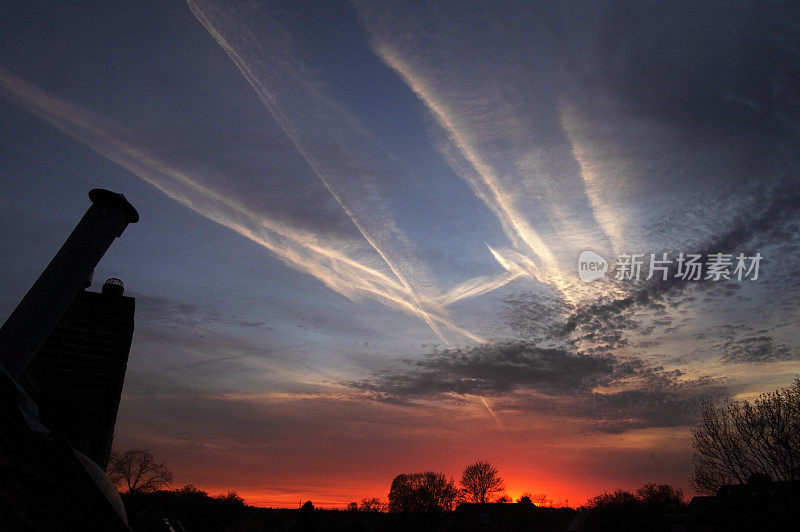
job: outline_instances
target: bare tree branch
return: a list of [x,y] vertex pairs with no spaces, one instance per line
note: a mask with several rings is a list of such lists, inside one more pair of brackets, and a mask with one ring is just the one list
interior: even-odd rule
[[697,492],[708,494],[716,493],[722,485],[745,482],[754,475],[766,475],[775,480],[800,480],[800,379],[796,379],[790,387],[759,396],[753,403],[728,400],[723,407],[708,403],[702,406],[700,423],[692,429],[693,443],[696,452],[693,458],[694,470],[690,480]]
[[122,486],[130,493],[152,492],[169,485],[174,477],[164,463],[157,463],[149,449],[131,449],[120,455],[112,452],[107,469],[108,476],[117,487]]
[[479,461],[465,467],[464,471],[461,476],[460,483],[467,497],[471,502],[482,503],[488,502],[497,494],[502,492],[505,488],[503,479],[499,475],[498,470],[489,462]]

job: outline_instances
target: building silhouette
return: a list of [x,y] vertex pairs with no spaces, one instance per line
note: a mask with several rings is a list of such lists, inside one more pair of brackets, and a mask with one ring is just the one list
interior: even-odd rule
[[39,419],[52,431],[65,436],[73,448],[87,457],[104,470],[108,462],[134,327],[135,299],[124,295],[123,282],[113,278],[106,281],[100,293],[84,290],[78,293],[23,374],[20,382],[38,406]]
[[[88,195],[92,203],[65,242],[0,328],[0,517],[0,530],[63,531],[83,530],[130,531],[121,497],[102,468],[108,457],[133,328],[134,301],[123,296],[120,282],[109,282],[101,294],[86,292],[87,281],[105,252],[130,224],[139,221],[138,211],[121,195],[104,189],[92,189]],[[47,424],[40,419],[40,412],[48,419]]]
[[726,485],[721,487],[715,496],[697,496],[692,499],[685,514],[670,517],[671,526],[670,531],[681,532],[732,532],[800,530],[800,481],[771,481],[768,477],[765,479],[757,478],[742,484]]

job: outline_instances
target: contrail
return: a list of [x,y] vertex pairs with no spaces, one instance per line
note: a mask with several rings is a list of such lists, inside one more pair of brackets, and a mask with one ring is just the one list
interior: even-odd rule
[[479,396],[483,404],[492,417],[494,421],[501,430],[505,431],[505,428],[501,421],[489,405],[484,396]]
[[480,178],[480,183],[470,173],[458,172],[470,184],[478,196],[496,215],[501,222],[509,238],[515,243],[524,242],[527,246],[547,267],[555,266],[555,258],[546,243],[528,223],[524,216],[516,210],[512,195],[505,191],[499,180],[492,170],[479,156],[455,124],[444,105],[439,102],[421,78],[413,74],[409,66],[389,47],[378,45],[376,51],[385,64],[397,72],[409,87],[428,108],[438,122],[448,133],[452,141]]
[[[576,283],[569,280],[561,272],[549,247],[515,207],[513,195],[506,191],[493,171],[479,156],[459,129],[445,107],[427,86],[422,78],[413,74],[410,67],[388,46],[376,44],[376,52],[385,64],[397,72],[409,87],[428,108],[437,121],[448,134],[452,142],[475,172],[458,169],[459,165],[455,165],[458,173],[471,185],[476,194],[497,216],[510,240],[518,246],[521,241],[541,262],[541,268],[528,258],[524,257],[525,267],[521,269],[528,272],[542,282],[548,282],[558,290],[563,298],[571,303],[575,302]],[[511,273],[517,272],[506,268]]]
[[595,220],[612,243],[615,257],[623,245],[623,230],[620,222],[622,217],[618,209],[614,209],[602,200],[602,186],[599,166],[591,159],[590,150],[581,139],[581,129],[576,110],[570,105],[560,100],[558,112],[559,119],[566,135],[571,144],[574,158],[580,164],[580,173],[585,185],[586,193],[593,211],[593,216]]
[[[441,340],[450,346],[449,341],[442,333],[429,312],[425,310],[419,297],[398,260],[391,258],[376,238],[375,233],[367,228],[363,220],[343,198],[340,189],[332,180],[337,172],[327,171],[319,156],[317,147],[311,138],[326,126],[320,114],[329,120],[333,117],[339,120],[338,126],[352,129],[351,134],[361,137],[366,135],[354,119],[324,96],[316,85],[305,79],[303,69],[285,58],[276,59],[266,66],[267,75],[262,76],[255,72],[250,62],[243,57],[242,48],[250,50],[250,55],[262,56],[263,61],[268,55],[259,43],[238,21],[231,18],[217,23],[211,18],[208,6],[202,7],[195,0],[186,0],[191,12],[231,59],[262,101],[284,132],[373,249],[379,254],[402,285],[417,308],[418,313]],[[305,97],[304,103],[318,109],[318,113],[310,117],[312,124],[310,128],[304,128],[297,117],[284,112],[285,99],[279,97],[263,78],[271,79],[275,83],[275,76],[282,76],[280,82],[289,83],[293,99],[297,98],[296,93],[303,93]],[[388,232],[389,241],[402,242],[406,240],[389,218],[384,214],[384,230]],[[343,140],[340,152],[346,154],[354,153],[354,146]],[[226,34],[226,29],[239,39],[235,44]],[[346,161],[347,166],[361,166],[357,160]],[[454,330],[458,329],[448,322],[447,326]],[[336,131],[329,131],[332,136]],[[378,202],[373,202],[374,209]],[[280,69],[278,73],[271,72]]]
[[564,301],[573,305],[577,304],[581,297],[592,297],[595,288],[585,283],[581,284],[567,278],[556,268],[550,268],[544,276],[539,268],[528,256],[511,249],[496,249],[486,244],[490,252],[497,262],[511,275],[531,277],[542,283],[547,282],[557,290]]
[[[512,261],[499,261],[509,273],[527,272],[540,281],[551,285],[558,290],[564,300],[574,303],[579,295],[575,292],[586,292],[587,287],[581,285],[561,271],[551,250],[543,238],[537,233],[517,206],[517,198],[503,183],[495,170],[481,155],[474,140],[458,115],[450,107],[444,99],[442,91],[437,91],[430,80],[420,73],[401,51],[386,43],[382,36],[375,34],[372,40],[372,49],[389,68],[393,69],[409,88],[422,102],[446,134],[449,141],[443,150],[444,155],[457,174],[469,184],[476,195],[495,215],[500,222],[506,235],[524,258]],[[564,225],[571,225],[571,213],[562,210],[560,204],[554,202],[548,206]],[[604,229],[593,220],[595,226]],[[572,239],[579,238],[573,233]]]
[[491,276],[487,275],[473,278],[459,284],[439,297],[439,303],[445,307],[461,300],[482,295],[494,291],[525,275],[522,271],[513,273],[509,272],[503,274]]
[[[103,156],[125,168],[163,192],[171,198],[212,220],[260,243],[283,258],[308,271],[312,270],[302,257],[282,247],[276,239],[257,235],[257,229],[246,229],[234,220],[236,216],[250,221],[253,226],[261,226],[281,237],[332,260],[356,269],[388,288],[403,289],[400,285],[385,275],[346,256],[336,249],[325,247],[317,243],[313,235],[290,228],[284,224],[253,213],[234,200],[218,193],[194,180],[184,173],[149,155],[144,149],[126,141],[127,131],[105,119],[58,99],[0,67],[0,84],[9,99],[83,143]],[[219,204],[230,212],[226,215],[219,209],[211,209],[189,196],[188,191],[207,202]],[[182,191],[173,185],[177,184],[189,190]],[[336,290],[346,295],[349,290]]]
[[121,127],[106,119],[62,101],[0,67],[0,89],[9,100],[56,127],[155,187],[172,199],[213,221],[228,228],[266,248],[290,266],[313,276],[335,291],[352,300],[361,295],[369,296],[389,306],[414,316],[423,317],[439,323],[476,342],[485,342],[482,338],[452,324],[444,318],[429,312],[422,313],[417,304],[407,299],[407,290],[396,280],[347,256],[338,249],[326,247],[313,234],[297,230],[253,212],[231,198],[225,197],[193,179],[185,173],[147,152],[144,148],[126,140],[130,135]]

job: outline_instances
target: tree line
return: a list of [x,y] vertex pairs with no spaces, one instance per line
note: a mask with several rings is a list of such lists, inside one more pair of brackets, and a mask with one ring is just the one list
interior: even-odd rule
[[[698,494],[714,495],[725,485],[745,483],[754,479],[785,481],[800,480],[800,378],[796,378],[790,386],[761,395],[752,402],[727,399],[721,403],[705,402],[701,407],[698,423],[691,429],[694,454],[692,459],[693,469],[689,482]],[[381,507],[393,512],[424,511],[448,511],[460,502],[511,502],[503,493],[504,483],[495,466],[485,460],[466,466],[460,478],[460,488],[443,474],[435,471],[397,475],[392,482],[387,504]],[[586,506],[593,509],[648,507],[676,508],[682,498],[682,492],[664,484],[647,484],[634,492],[619,490],[599,495],[587,501]],[[517,502],[534,502],[528,494]],[[374,502],[369,508],[378,508]]]
[[[715,494],[723,485],[744,483],[755,478],[783,481],[800,480],[800,377],[788,387],[761,395],[752,402],[727,399],[722,404],[704,403],[700,412],[700,420],[692,430],[692,439],[695,452],[690,483],[699,494]],[[376,498],[365,498],[359,503],[350,503],[346,509],[363,511],[416,512],[450,511],[459,503],[512,502],[504,492],[506,486],[496,467],[489,461],[478,461],[464,467],[457,487],[453,478],[432,470],[395,476],[391,483],[387,504]],[[132,449],[122,454],[113,453],[107,469],[109,477],[123,494],[150,493],[167,488],[174,478],[163,462],[157,462],[149,450]],[[648,484],[633,493],[621,490],[602,494],[588,501],[587,506],[594,508],[624,507],[659,504],[667,507],[682,499],[682,493],[666,485]],[[527,503],[541,503],[525,494],[516,502]]]
[[450,511],[459,502],[473,502],[478,503],[495,502],[497,496],[505,490],[504,482],[495,466],[487,461],[478,461],[465,467],[460,478],[460,488],[457,488],[453,479],[447,477],[442,473],[431,470],[419,473],[397,475],[392,481],[388,497],[388,511],[395,512]]

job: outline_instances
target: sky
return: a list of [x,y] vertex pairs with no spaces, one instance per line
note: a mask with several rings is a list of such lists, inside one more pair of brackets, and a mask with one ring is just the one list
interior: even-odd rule
[[[488,460],[497,465],[512,498],[531,491],[572,507],[603,491],[666,482],[690,494],[691,433],[701,402],[753,397],[788,385],[800,371],[798,244],[800,201],[800,35],[798,6],[779,2],[598,1],[486,2],[338,2],[189,2],[3,2],[0,32],[0,320],[9,315],[89,206],[87,190],[98,187],[124,193],[142,216],[112,246],[96,269],[94,290],[108,277],[119,277],[136,301],[136,326],[115,433],[116,449],[148,448],[174,472],[176,487],[187,483],[215,494],[235,490],[252,505],[290,507],[310,498],[319,507],[341,507],[365,497],[386,497],[394,475],[433,469],[455,478],[470,461]],[[591,260],[606,267],[593,282],[581,278]],[[697,280],[680,261],[699,255]]]

